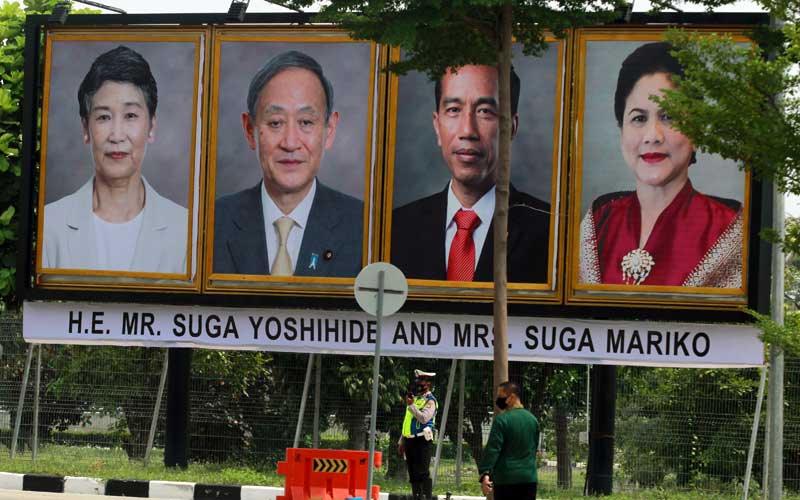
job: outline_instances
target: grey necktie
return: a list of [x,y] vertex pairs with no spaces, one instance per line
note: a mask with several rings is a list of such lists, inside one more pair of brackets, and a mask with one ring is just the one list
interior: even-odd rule
[[283,216],[276,220],[273,224],[277,228],[279,245],[276,256],[272,265],[271,275],[276,276],[289,276],[293,275],[293,271],[291,259],[288,252],[287,245],[289,235],[294,225],[293,219]]

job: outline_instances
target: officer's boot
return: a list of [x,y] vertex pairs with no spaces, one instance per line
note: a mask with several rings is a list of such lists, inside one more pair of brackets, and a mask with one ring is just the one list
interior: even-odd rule
[[432,480],[433,479],[429,478],[422,482],[421,487],[422,498],[425,500],[432,500],[433,496],[432,495]]
[[421,483],[419,482],[413,481],[415,482],[411,482],[412,496],[412,500],[419,500],[421,493]]

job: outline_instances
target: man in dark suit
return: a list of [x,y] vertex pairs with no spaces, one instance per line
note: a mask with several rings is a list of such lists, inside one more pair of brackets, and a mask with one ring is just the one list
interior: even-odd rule
[[[495,205],[495,189],[499,132],[498,81],[496,67],[469,65],[458,68],[457,72],[448,72],[436,83],[435,92],[437,108],[433,115],[433,125],[444,160],[451,174],[451,180],[443,191],[395,209],[392,216],[391,262],[401,269],[408,278],[459,281],[493,281],[493,255],[492,217]],[[508,221],[508,278],[509,282],[544,283],[548,281],[548,264],[550,204],[518,191],[511,186]],[[521,81],[512,68],[511,88],[512,100],[512,139],[516,134],[519,122],[517,111]]]
[[316,179],[325,151],[333,145],[339,114],[333,110],[333,89],[316,60],[301,52],[291,51],[279,55],[267,62],[252,79],[248,94],[248,111],[242,114],[242,126],[250,148],[257,152],[264,178],[256,186],[218,199],[215,203],[213,272],[231,274],[268,274],[279,276],[353,277],[360,271],[362,260],[363,202],[325,186]]

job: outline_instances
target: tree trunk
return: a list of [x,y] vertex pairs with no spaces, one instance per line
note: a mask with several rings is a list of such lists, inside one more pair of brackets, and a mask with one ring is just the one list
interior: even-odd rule
[[511,108],[510,79],[512,36],[512,6],[510,2],[500,6],[500,29],[498,61],[498,74],[500,117],[499,148],[496,185],[496,203],[493,221],[494,255],[493,267],[494,287],[494,359],[493,386],[495,387],[508,379],[507,285],[507,233],[510,175],[511,143]]
[[366,444],[367,430],[365,424],[364,415],[360,413],[354,413],[347,416],[344,420],[344,425],[348,433],[348,441],[347,445],[350,450],[366,450]]
[[554,414],[556,437],[557,477],[557,486],[561,489],[569,489],[572,485],[572,475],[571,456],[568,437],[568,422],[567,413],[563,407],[557,404],[554,409]]

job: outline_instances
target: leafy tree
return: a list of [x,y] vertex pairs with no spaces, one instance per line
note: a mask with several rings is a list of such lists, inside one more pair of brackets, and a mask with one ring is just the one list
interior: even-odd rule
[[[410,70],[417,70],[427,74],[432,79],[437,79],[446,72],[467,64],[481,64],[498,66],[500,128],[496,188],[496,206],[493,220],[494,230],[494,346],[495,352],[494,385],[508,379],[507,322],[507,286],[506,255],[511,146],[510,74],[512,38],[523,45],[525,55],[539,55],[546,47],[544,39],[548,30],[562,37],[568,27],[604,22],[615,16],[615,10],[624,3],[620,0],[561,0],[557,1],[489,0],[448,0],[442,1],[416,0],[392,2],[383,0],[332,0],[321,5],[319,19],[336,23],[348,30],[354,38],[369,40],[400,47],[405,51],[405,59],[390,65],[390,69],[401,74]],[[269,0],[297,11],[319,4],[313,0]]]

